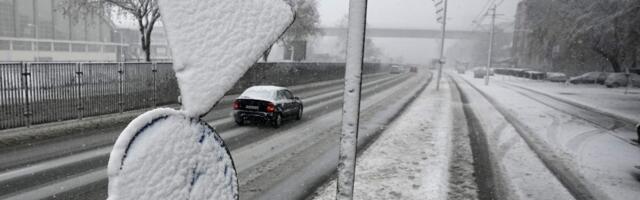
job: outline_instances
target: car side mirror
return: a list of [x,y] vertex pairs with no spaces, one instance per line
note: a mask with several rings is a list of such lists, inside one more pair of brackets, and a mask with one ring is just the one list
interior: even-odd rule
[[296,100],[300,100],[300,98],[296,96],[293,98]]

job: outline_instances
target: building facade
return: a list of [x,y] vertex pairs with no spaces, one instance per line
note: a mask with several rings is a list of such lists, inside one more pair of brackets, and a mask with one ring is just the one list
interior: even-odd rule
[[[141,34],[138,29],[132,28],[117,28],[116,33],[114,36],[116,41],[123,44],[122,48],[117,49],[118,53],[118,61],[145,61],[145,54],[142,50],[141,43]],[[168,45],[168,41],[164,31],[164,28],[156,24],[152,33],[151,36],[150,56],[152,61],[171,61],[172,55]]]
[[64,14],[60,8],[60,4],[66,0],[0,0],[0,62],[15,61],[117,61],[118,51],[122,45],[114,40],[115,29],[113,24],[110,20],[96,14],[89,14],[72,18]]

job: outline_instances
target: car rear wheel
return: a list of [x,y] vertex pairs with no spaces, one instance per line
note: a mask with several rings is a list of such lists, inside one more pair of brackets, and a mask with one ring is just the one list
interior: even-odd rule
[[301,105],[298,110],[297,117],[296,115],[296,120],[301,120],[302,118],[303,112],[303,108]]
[[244,126],[245,124],[244,120],[240,119],[239,120],[235,120],[235,123],[239,126]]
[[282,122],[282,118],[280,114],[276,114],[272,122],[272,126],[275,128],[279,128],[281,126]]

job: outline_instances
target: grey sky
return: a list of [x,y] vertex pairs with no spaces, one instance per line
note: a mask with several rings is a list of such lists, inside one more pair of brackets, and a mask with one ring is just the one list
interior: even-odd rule
[[[406,28],[429,29],[440,29],[441,25],[436,22],[435,8],[432,0],[368,0],[368,13],[367,22],[370,27],[385,28]],[[497,20],[497,22],[506,22],[513,21],[517,5],[520,0],[449,0],[448,30],[469,30],[473,29],[472,22],[476,17],[483,15],[486,10],[486,6],[492,2],[499,4],[498,9],[498,14],[503,14]],[[427,63],[438,55],[439,39],[431,39],[392,38],[373,38],[375,45],[380,48],[385,55],[392,58],[397,61],[400,60],[411,63]],[[348,0],[318,0],[321,22],[321,26],[335,27],[347,15],[348,9]],[[448,40],[446,46],[453,44],[456,41]],[[487,17],[484,21],[484,24],[488,24],[491,19]]]
[[[368,0],[368,22],[371,27],[400,28],[440,28],[435,19],[435,9],[432,0]],[[449,29],[464,30],[469,29],[474,18],[481,14],[485,5],[491,0],[449,0]],[[348,8],[348,0],[318,0],[320,17],[322,26],[335,26],[347,14]],[[496,3],[503,1],[498,8],[498,13],[503,15],[497,20],[504,21],[513,21],[513,17],[519,0],[495,0]],[[484,23],[489,22],[488,17]]]

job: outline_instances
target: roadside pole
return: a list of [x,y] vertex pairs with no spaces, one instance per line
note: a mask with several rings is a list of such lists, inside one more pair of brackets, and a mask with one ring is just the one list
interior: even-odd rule
[[336,200],[349,200],[353,199],[353,195],[355,176],[356,153],[359,124],[359,113],[360,109],[362,68],[363,61],[366,19],[367,0],[350,0],[349,8],[349,12],[346,59],[344,99],[342,118],[342,133],[340,143],[337,185]]
[[627,68],[629,67],[625,68],[625,74],[627,81],[627,83],[625,89],[625,93],[623,94],[627,95],[628,93],[629,88],[633,85],[632,81],[630,77],[631,76],[629,68]]
[[490,73],[490,72],[492,65],[493,52],[494,40],[494,30],[495,26],[496,10],[496,6],[495,4],[491,10],[492,12],[492,19],[490,31],[490,39],[488,57],[488,63],[486,67],[485,81],[485,85],[489,85]]
[[[437,10],[436,9],[436,14],[439,15],[442,13],[442,15],[440,18],[439,16],[437,21],[441,23],[442,24],[441,33],[440,54],[438,62],[439,64],[438,74],[437,75],[436,88],[437,92],[439,89],[442,71],[443,65],[445,64],[444,55],[444,49],[446,34],[447,7],[448,1],[449,0],[445,0],[437,1],[437,2],[434,0],[435,6]],[[443,4],[443,8],[442,9],[438,9],[438,7]]]

